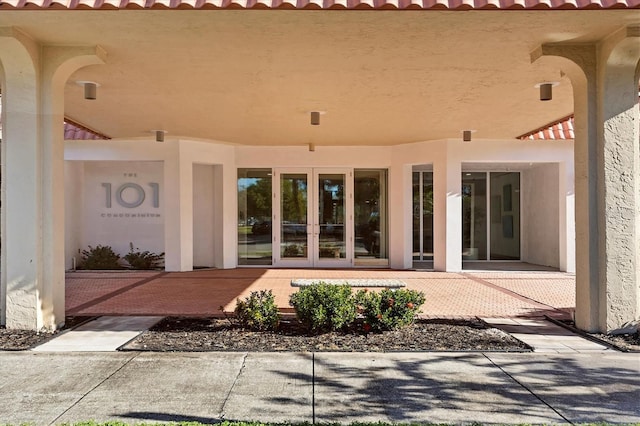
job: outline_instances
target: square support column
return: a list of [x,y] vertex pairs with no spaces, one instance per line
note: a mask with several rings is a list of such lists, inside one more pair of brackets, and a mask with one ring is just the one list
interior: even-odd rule
[[221,255],[219,259],[216,263],[219,268],[236,268],[238,256],[237,252],[238,248],[237,213],[237,169],[230,164],[216,165],[216,177],[220,183],[219,187],[221,205],[216,208],[217,215],[222,219],[216,229],[219,236],[216,241],[221,241]]
[[165,271],[193,271],[193,166],[191,161],[184,159],[180,154],[180,146],[177,141],[167,141],[163,143],[173,144],[174,155],[164,163],[165,213]]
[[637,330],[640,322],[640,165],[638,91],[640,76],[640,26],[632,25],[611,34],[598,43],[581,45],[569,44],[551,44],[542,46],[532,54],[533,61],[543,58],[554,63],[570,77],[574,92],[575,130],[576,250],[576,323],[583,330],[615,333]]
[[389,224],[389,259],[391,267],[397,269],[407,269],[412,267],[412,169],[411,165],[401,164],[390,166],[389,173],[388,204]]
[[598,67],[598,197],[599,267],[600,295],[599,329],[608,332],[634,332],[640,324],[640,126],[640,113],[638,103],[638,87],[640,76],[640,25],[627,27],[606,39],[599,50]]
[[3,143],[2,204],[3,208],[2,227],[2,282],[1,286],[2,322],[12,329],[53,330],[64,323],[65,312],[64,237],[64,165],[63,142],[64,85],[71,74],[86,65],[104,63],[104,52],[99,47],[41,46],[15,28],[0,28],[0,61],[3,71]]
[[565,163],[559,163],[559,269],[564,272],[575,273],[576,269],[575,258],[575,225],[575,205],[574,170]]
[[457,272],[462,271],[462,229],[461,164],[459,160],[447,157],[434,162],[434,269],[438,271]]

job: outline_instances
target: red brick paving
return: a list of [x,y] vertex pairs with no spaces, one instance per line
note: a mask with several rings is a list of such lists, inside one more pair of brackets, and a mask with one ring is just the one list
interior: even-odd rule
[[79,307],[92,301],[103,295],[110,294],[138,282],[158,274],[158,272],[86,272],[67,273],[66,278],[66,311],[71,314]]
[[548,313],[558,316],[567,316],[575,305],[575,277],[562,273],[474,272],[461,274],[417,271],[374,270],[266,269],[240,268],[228,270],[204,270],[180,273],[136,272],[127,273],[119,272],[92,273],[82,272],[68,273],[66,289],[67,314],[76,315],[185,315],[200,316],[221,315],[221,305],[227,313],[234,310],[236,298],[247,297],[252,290],[271,289],[274,293],[277,305],[285,311],[291,311],[288,303],[289,295],[298,290],[290,287],[290,280],[296,278],[394,278],[406,280],[408,288],[423,291],[427,299],[422,310],[424,317],[498,317],[537,316]]

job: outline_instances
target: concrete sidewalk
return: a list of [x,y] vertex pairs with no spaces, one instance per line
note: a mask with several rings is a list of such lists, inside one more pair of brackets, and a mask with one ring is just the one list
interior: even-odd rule
[[586,354],[434,353],[150,353],[16,353],[0,352],[0,386],[3,402],[0,406],[0,421],[15,424],[26,422],[44,425],[92,419],[102,421],[120,419],[131,423],[192,420],[210,423],[225,419],[240,420],[329,422],[376,421],[408,422],[559,423],[594,422],[640,422],[640,355],[613,352]]

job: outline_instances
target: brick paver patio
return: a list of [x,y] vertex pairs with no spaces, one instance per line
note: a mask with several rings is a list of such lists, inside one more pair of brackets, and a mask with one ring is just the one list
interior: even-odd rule
[[191,272],[68,272],[66,279],[66,310],[68,315],[94,316],[101,315],[162,315],[208,316],[221,314],[220,306],[227,312],[233,311],[236,299],[247,296],[252,291],[271,288],[276,298],[276,302],[283,311],[291,312],[288,302],[289,295],[298,290],[290,286],[291,279],[298,278],[326,279],[357,278],[389,278],[405,280],[408,288],[423,291],[427,299],[422,311],[424,317],[513,317],[551,315],[557,317],[571,317],[575,304],[575,277],[570,274],[555,272],[533,272],[501,271],[450,273],[396,270],[374,270],[262,269],[247,268],[226,270],[202,270]]

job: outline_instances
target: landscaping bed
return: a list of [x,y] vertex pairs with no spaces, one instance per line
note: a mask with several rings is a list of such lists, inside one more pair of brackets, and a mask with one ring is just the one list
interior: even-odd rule
[[597,339],[605,342],[609,344],[622,351],[629,352],[640,352],[640,331],[628,334],[613,335],[596,333],[590,334],[589,335]]
[[616,335],[600,333],[588,333],[577,328],[573,320],[560,320],[548,318],[551,321],[587,338],[606,344],[618,350],[625,352],[640,352],[640,330],[633,333],[620,334]]
[[230,319],[202,318],[168,317],[149,330],[124,346],[122,350],[165,351],[296,351],[314,352],[329,351],[370,352],[419,351],[531,351],[528,346],[504,332],[488,326],[480,320],[450,320],[440,319],[418,320],[414,323],[396,330],[364,333],[358,323],[350,330],[319,333],[310,333],[295,319],[283,319],[276,331],[252,331]]
[[0,350],[7,351],[14,351],[27,350],[45,342],[61,332],[74,327],[92,318],[90,317],[78,316],[76,317],[66,317],[65,321],[65,325],[62,329],[52,333],[46,332],[39,332],[27,330],[8,330],[4,327],[0,328]]

